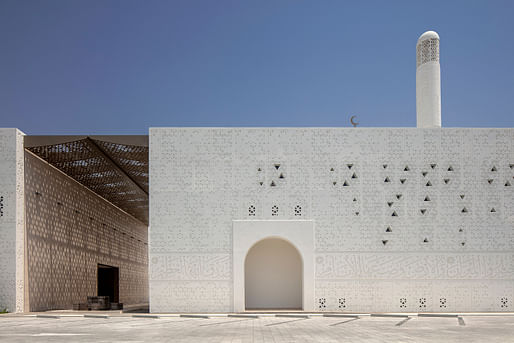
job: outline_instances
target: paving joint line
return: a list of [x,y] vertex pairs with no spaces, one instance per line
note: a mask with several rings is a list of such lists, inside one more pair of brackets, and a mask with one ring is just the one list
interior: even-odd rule
[[135,322],[132,320],[129,322],[131,327],[139,327],[143,326],[147,327],[149,326],[153,327],[164,326],[170,324],[179,323],[183,322],[194,321],[193,319],[185,319],[183,320],[172,321],[168,320],[153,321],[151,322],[141,323]]
[[412,317],[408,317],[399,322],[394,325],[396,326],[400,326],[402,325],[408,321],[412,319]]
[[355,318],[359,318],[359,316],[358,315],[344,314],[323,314],[323,317],[338,317]]
[[202,324],[198,326],[206,326],[219,325],[232,323],[246,321],[254,319],[255,318],[250,318],[246,319],[236,320],[222,322],[218,322],[206,324]]
[[209,316],[203,315],[189,315],[181,314],[180,317],[187,318],[194,318],[209,319]]
[[108,319],[111,318],[107,315],[88,314],[84,314],[83,317],[86,318],[101,318]]
[[276,314],[275,317],[288,318],[302,318],[306,319],[310,318],[309,315],[303,315],[285,314]]
[[297,318],[299,319],[294,319],[289,321],[285,321],[277,323],[273,323],[265,325],[266,326],[272,326],[284,324],[290,323],[298,321],[300,321],[308,319],[309,318]]
[[330,326],[335,326],[346,323],[354,321],[360,319],[359,317],[355,318],[352,318],[348,320],[340,322],[335,323],[333,324],[328,325]]

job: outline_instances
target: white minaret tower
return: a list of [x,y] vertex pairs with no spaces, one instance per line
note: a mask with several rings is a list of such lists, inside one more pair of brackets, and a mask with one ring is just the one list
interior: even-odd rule
[[417,42],[416,51],[416,59],[417,63],[416,74],[416,100],[417,122],[417,128],[441,128],[441,97],[440,74],[439,51],[439,35],[433,31],[427,31],[420,36]]

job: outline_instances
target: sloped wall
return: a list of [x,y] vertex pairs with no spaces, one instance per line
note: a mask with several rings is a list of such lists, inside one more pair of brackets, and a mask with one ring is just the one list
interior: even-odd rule
[[278,220],[311,219],[315,221],[315,302],[318,310],[365,311],[510,311],[514,308],[514,129],[318,128],[156,128],[150,130],[150,302],[152,311],[233,311],[232,264],[232,220]]
[[67,176],[29,152],[25,152],[25,195],[28,279],[28,297],[30,311],[39,311],[53,309],[70,309],[73,303],[85,303],[87,296],[97,295],[97,264],[103,264],[119,267],[119,301],[125,304],[140,304],[148,302],[147,235],[147,226],[93,193]]

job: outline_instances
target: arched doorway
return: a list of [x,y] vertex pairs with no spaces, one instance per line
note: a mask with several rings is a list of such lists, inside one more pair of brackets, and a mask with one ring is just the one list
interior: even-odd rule
[[297,249],[290,243],[285,240],[278,238],[267,238],[260,241],[251,247],[246,257],[244,266],[245,274],[245,306],[247,310],[258,309],[292,309],[301,310],[303,307],[302,301],[303,295],[303,265],[301,256]]

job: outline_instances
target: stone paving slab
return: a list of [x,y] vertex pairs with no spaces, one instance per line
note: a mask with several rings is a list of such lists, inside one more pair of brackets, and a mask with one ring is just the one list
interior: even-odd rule
[[460,315],[456,317],[424,317],[415,315],[405,316],[409,318],[375,316],[339,317],[309,316],[309,318],[264,316],[242,318],[204,314],[207,318],[152,315],[147,317],[119,316],[111,316],[107,318],[75,316],[61,316],[57,319],[49,317],[23,316],[0,316],[0,342],[149,342],[155,343],[164,342],[221,342],[277,342],[366,342],[514,342],[514,317],[510,315]]

